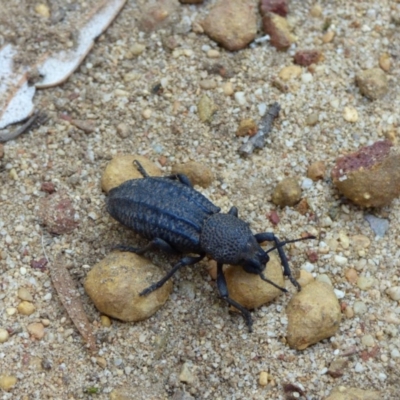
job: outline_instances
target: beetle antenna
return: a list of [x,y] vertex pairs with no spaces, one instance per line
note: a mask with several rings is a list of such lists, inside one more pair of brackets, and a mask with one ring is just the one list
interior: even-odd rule
[[266,282],[279,289],[283,292],[288,292],[287,289],[284,288],[276,284],[267,278],[266,278],[262,272],[261,271],[259,275],[262,280]]
[[278,244],[271,248],[266,251],[266,253],[268,253],[274,250],[282,247],[286,245],[287,244],[296,242],[311,239],[316,239],[316,237],[311,235],[303,238],[294,239],[290,240],[280,241]]

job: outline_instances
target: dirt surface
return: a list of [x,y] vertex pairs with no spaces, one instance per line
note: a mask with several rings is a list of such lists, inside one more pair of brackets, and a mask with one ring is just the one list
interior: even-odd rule
[[[400,305],[386,293],[387,288],[400,286],[399,251],[400,202],[397,198],[388,208],[365,211],[345,201],[333,188],[329,174],[337,156],[387,137],[396,139],[399,133],[400,69],[399,1],[321,2],[321,16],[310,15],[315,2],[291,1],[288,18],[298,42],[286,52],[279,52],[264,41],[234,53],[223,50],[204,35],[184,30],[189,17],[194,23],[208,12],[214,1],[198,6],[177,6],[170,20],[159,29],[144,33],[138,30],[145,1],[128,1],[119,16],[100,38],[86,60],[64,85],[36,93],[35,104],[49,116],[48,122],[5,144],[1,161],[0,230],[2,245],[0,255],[0,326],[11,335],[0,347],[0,375],[16,376],[17,382],[9,392],[1,391],[1,399],[81,399],[96,391],[92,398],[105,399],[275,399],[298,398],[284,392],[292,384],[304,390],[303,399],[323,399],[338,385],[379,390],[383,399],[397,399],[399,394],[400,328]],[[274,231],[279,238],[295,238],[306,232],[317,234],[320,239],[286,246],[293,272],[303,267],[321,279],[330,280],[340,299],[344,316],[338,334],[303,351],[290,350],[285,340],[287,321],[284,309],[292,295],[283,296],[253,312],[254,332],[249,334],[240,314],[230,314],[225,303],[218,298],[215,282],[207,272],[208,260],[177,274],[171,299],[151,319],[135,324],[113,320],[110,328],[101,325],[100,315],[84,292],[83,283],[88,270],[106,255],[114,244],[144,243],[110,218],[105,209],[99,180],[108,161],[118,153],[145,155],[168,172],[174,164],[194,160],[208,165],[216,176],[210,188],[200,190],[225,212],[234,204],[255,232]],[[58,36],[69,38],[74,29],[74,13],[83,13],[95,2],[48,2],[49,6],[63,8],[67,16],[59,30],[40,19],[32,5],[16,6],[22,2],[2,0],[1,25],[8,21],[18,27],[18,35],[2,28],[2,44],[17,41],[22,60],[32,60],[33,33],[55,29],[56,35],[38,43],[37,54],[64,47]],[[76,283],[97,339],[98,351],[91,354],[59,301],[48,272],[58,253],[64,252],[70,274]],[[69,234],[53,235],[40,225],[39,210],[42,182],[52,182],[57,191],[65,190],[72,201],[80,225]],[[277,101],[282,109],[265,147],[244,159],[237,152],[246,139],[235,135],[241,119],[260,120],[260,111]],[[379,66],[379,57],[386,52],[390,56],[389,91],[382,99],[371,101],[361,95],[353,79],[359,70]],[[270,202],[274,186],[287,175],[298,178],[310,208],[304,214],[294,207],[278,209]],[[316,49],[322,51],[323,59],[283,86],[275,82],[281,69],[292,64],[296,49]],[[209,123],[201,122],[195,106],[204,93],[218,106]],[[367,213],[389,220],[389,228],[382,238],[376,237],[363,215]],[[16,312],[21,287],[29,290],[36,311],[29,316]],[[324,179],[313,183],[306,179],[308,166],[315,161],[324,161],[328,171]],[[348,362],[334,378],[327,373],[331,362],[343,356]],[[230,81],[235,92],[243,92],[247,102],[242,106],[222,89]],[[147,255],[161,268],[167,269],[173,260],[158,253]],[[46,334],[39,340],[27,331],[29,324],[41,322]],[[95,130],[87,133],[70,123],[71,119],[90,121]],[[343,119],[344,107],[354,107],[359,114],[356,123]],[[275,209],[281,221],[274,227],[267,216]],[[32,268],[32,262],[47,258],[50,262],[43,268]],[[130,127],[128,136],[116,133],[120,122]],[[268,372],[268,385],[259,386],[260,372]],[[322,38],[329,31],[336,33],[326,44]],[[133,56],[139,44],[146,46],[141,55]],[[215,88],[205,89],[204,80],[213,80]],[[219,50],[219,58],[210,58],[209,49]],[[317,124],[306,123],[318,115]],[[311,266],[307,251],[314,254]],[[163,90],[152,90],[160,82]],[[363,234],[371,243],[358,239]],[[289,281],[286,287],[294,293]]]

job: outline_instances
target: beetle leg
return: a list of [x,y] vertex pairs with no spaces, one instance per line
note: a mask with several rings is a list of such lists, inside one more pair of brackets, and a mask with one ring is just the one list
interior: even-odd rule
[[118,245],[114,247],[113,246],[113,250],[117,250],[131,252],[141,255],[150,250],[159,249],[167,253],[171,254],[175,254],[180,253],[165,241],[159,238],[155,238],[149,243],[145,246],[141,248],[123,245]]
[[235,206],[231,207],[229,211],[228,210],[228,214],[233,215],[236,217],[238,217],[238,211],[237,207],[233,207]]
[[133,162],[138,171],[139,171],[144,178],[146,178],[150,177],[150,176],[138,160],[134,160]]
[[193,186],[191,182],[187,176],[183,174],[172,174],[174,175],[165,176],[164,178],[177,180],[181,183],[187,186],[192,188]]
[[176,264],[173,267],[162,279],[140,292],[140,296],[148,295],[150,293],[164,285],[179,269],[185,266],[187,266],[195,264],[200,261],[205,257],[205,253],[196,257],[194,257],[188,256],[183,258]]
[[217,286],[221,297],[225,300],[231,305],[238,309],[244,318],[248,327],[249,331],[252,332],[252,325],[253,323],[250,311],[229,297],[229,294],[225,277],[223,271],[223,263],[217,263]]

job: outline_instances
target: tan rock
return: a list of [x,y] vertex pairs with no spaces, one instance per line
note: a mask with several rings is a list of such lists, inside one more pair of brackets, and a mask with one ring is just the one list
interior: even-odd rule
[[307,176],[314,181],[320,180],[324,178],[326,171],[326,166],[324,162],[322,161],[317,161],[309,165],[307,172]]
[[27,288],[22,287],[18,289],[18,291],[17,295],[19,299],[31,302],[33,301],[33,297],[32,295]]
[[245,136],[254,136],[257,132],[257,128],[258,130],[256,123],[251,119],[244,119],[240,121],[236,134],[236,136],[242,137]]
[[5,343],[9,338],[9,334],[7,330],[2,328],[0,328],[0,343]]
[[279,77],[284,81],[288,81],[292,79],[298,78],[302,73],[302,69],[300,66],[296,65],[291,65],[289,66],[283,67],[279,73]]
[[316,280],[310,283],[293,296],[286,309],[288,320],[287,339],[289,346],[298,350],[303,350],[311,345],[334,335],[339,327],[341,319],[341,312],[339,303],[332,287],[324,282]]
[[15,376],[9,375],[0,375],[0,388],[5,391],[10,391],[17,382],[17,378]]
[[270,41],[271,45],[275,47],[279,50],[286,50],[289,46],[297,40],[292,34],[290,30],[288,22],[285,18],[273,13],[268,13],[262,18],[264,32],[270,35]]
[[[227,283],[229,294],[231,298],[248,309],[253,309],[270,302],[281,294],[283,292],[263,280],[257,275],[248,273],[241,267],[237,266],[226,266],[224,272]],[[285,285],[281,263],[277,255],[273,253],[270,253],[270,260],[267,264],[266,270],[264,271],[266,278],[282,287]]]
[[17,307],[18,312],[23,315],[30,315],[35,312],[36,308],[31,302],[26,301],[22,301]]
[[160,288],[145,296],[139,296],[139,293],[155,282],[162,278],[164,271],[154,265],[146,259],[133,253],[127,252],[113,252],[94,266],[88,274],[84,285],[86,291],[99,311],[104,314],[125,321],[139,321],[148,318],[156,312],[167,300],[172,289],[172,280],[168,281]]
[[275,188],[272,195],[272,202],[277,205],[283,207],[288,206],[292,206],[299,202],[301,198],[301,188],[296,178],[288,177],[279,182]]
[[102,190],[108,193],[113,188],[118,186],[124,182],[131,179],[138,179],[143,177],[134,165],[133,161],[138,160],[150,176],[161,176],[162,172],[159,168],[144,156],[140,156],[119,154],[114,157],[107,165],[103,174],[101,181]]
[[212,116],[215,112],[217,108],[214,102],[211,98],[206,95],[202,95],[197,105],[199,118],[203,122],[208,122],[210,121]]
[[384,53],[380,56],[379,61],[380,68],[386,72],[387,72],[390,70],[392,61],[390,56],[388,53]]
[[357,388],[352,388],[341,386],[337,386],[339,387],[334,388],[329,396],[324,399],[327,400],[380,400],[383,398],[381,393],[377,391],[371,390],[369,389],[365,390]]
[[30,335],[39,340],[40,340],[44,337],[45,333],[45,329],[43,324],[38,322],[39,323],[32,323],[27,326],[27,329],[30,334]]
[[172,167],[171,174],[183,174],[187,176],[193,185],[198,185],[204,188],[208,187],[212,182],[214,178],[212,171],[209,167],[199,162],[192,161],[184,164],[177,164]]
[[107,316],[106,315],[102,315],[100,318],[101,324],[104,327],[109,327],[113,324],[112,323],[111,319]]
[[387,93],[388,89],[388,80],[385,73],[382,69],[378,68],[374,68],[359,72],[356,76],[356,83],[359,88],[361,93],[372,100],[375,100],[382,97]]
[[251,1],[247,0],[217,0],[214,6],[206,18],[202,23],[202,27],[207,35],[228,50],[235,51],[242,49],[255,39],[257,31],[257,21],[255,4]]

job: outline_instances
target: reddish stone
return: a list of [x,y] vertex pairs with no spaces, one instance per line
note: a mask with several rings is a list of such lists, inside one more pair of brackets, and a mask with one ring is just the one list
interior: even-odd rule
[[51,194],[51,193],[55,192],[55,185],[51,182],[43,182],[41,185],[41,186],[40,190],[47,193]]
[[279,216],[275,210],[272,210],[267,216],[269,220],[273,225],[277,225],[280,221],[280,220]]
[[319,51],[315,50],[300,50],[298,51],[297,51],[294,57],[294,62],[299,65],[304,66],[309,66],[309,65],[317,63],[319,61],[321,54]]
[[289,11],[288,6],[288,1],[286,0],[260,0],[260,12],[263,17],[266,13],[271,12],[279,15],[283,17],[285,17]]

